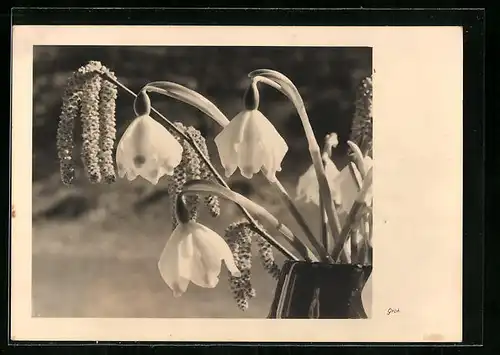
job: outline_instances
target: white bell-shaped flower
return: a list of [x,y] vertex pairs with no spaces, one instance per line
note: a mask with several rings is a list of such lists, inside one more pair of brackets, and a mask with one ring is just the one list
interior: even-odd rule
[[[303,200],[307,203],[311,202],[319,206],[320,201],[319,190],[319,186],[315,169],[312,164],[305,173],[299,178],[296,190],[296,200]],[[341,205],[341,190],[339,184],[340,173],[334,162],[327,156],[323,156],[323,160],[325,164],[325,173],[329,183],[332,198],[337,205]]]
[[185,223],[180,223],[173,232],[168,241],[161,255],[158,266],[161,275],[163,279],[172,290],[175,297],[181,296],[187,289],[190,281],[201,287],[208,288],[213,288],[218,284],[222,260],[233,276],[238,277],[241,275],[235,263],[231,250],[222,237],[212,230],[203,225],[193,221]]
[[230,176],[239,168],[243,176],[249,179],[255,174],[261,170],[265,173],[268,179],[272,181],[276,179],[275,175],[277,171],[281,171],[281,164],[284,157],[288,150],[288,147],[285,141],[267,118],[257,109],[242,111],[235,117],[231,121],[215,139],[222,165],[225,170],[226,177]]
[[162,125],[148,115],[141,115],[136,118],[128,127],[118,143],[116,155],[118,174],[122,179],[126,175],[129,180],[133,180],[139,175],[153,184],[157,184],[160,178],[164,175],[172,175],[175,167],[181,162],[183,149],[181,145],[169,131]]

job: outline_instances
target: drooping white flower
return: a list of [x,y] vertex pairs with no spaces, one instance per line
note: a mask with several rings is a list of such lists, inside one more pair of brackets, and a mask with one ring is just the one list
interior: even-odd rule
[[276,172],[281,170],[281,164],[284,157],[288,150],[288,147],[285,141],[267,118],[257,109],[251,110],[244,110],[231,120],[221,133],[219,133],[215,139],[222,165],[224,167],[226,176],[229,177],[239,168],[243,176],[249,179],[255,174],[261,170],[265,173],[269,180],[274,181]]
[[122,178],[126,175],[129,180],[133,180],[140,175],[151,183],[156,185],[161,177],[165,175],[172,175],[174,168],[181,162],[183,148],[170,132],[162,125],[148,115],[141,115],[134,120],[128,127],[119,142],[117,147],[116,158],[119,176]]
[[[320,201],[319,192],[319,186],[314,166],[312,164],[305,173],[299,178],[296,191],[296,196],[297,200],[303,199],[306,203],[311,202],[319,206]],[[341,177],[340,173],[334,162],[327,156],[323,156],[323,160],[325,164],[325,171],[329,184],[332,198],[337,205],[341,204],[341,192],[339,184],[339,177]]]
[[222,260],[232,275],[236,277],[240,277],[240,272],[235,263],[231,250],[222,237],[212,230],[202,224],[192,221],[184,223],[180,223],[175,229],[169,239],[161,255],[158,265],[159,270],[163,279],[172,290],[175,297],[181,296],[187,289],[190,282],[205,288],[214,288],[218,283]]

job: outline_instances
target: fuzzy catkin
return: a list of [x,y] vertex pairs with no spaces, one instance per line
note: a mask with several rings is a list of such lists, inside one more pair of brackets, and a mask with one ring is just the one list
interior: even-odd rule
[[81,83],[77,75],[73,73],[68,80],[62,99],[62,104],[57,131],[56,141],[60,166],[61,179],[64,184],[69,185],[74,181],[75,175],[75,163],[73,157],[74,143],[73,130],[74,132],[75,121],[78,116],[81,97]]
[[186,181],[186,173],[184,169],[179,165],[174,169],[173,175],[169,177],[168,182],[167,189],[168,193],[171,198],[172,218],[172,222],[174,229],[178,223],[176,211],[176,200],[184,185]]
[[81,108],[83,92],[83,86],[90,74],[99,70],[103,67],[100,62],[92,61],[81,67],[69,77],[62,99],[61,113],[60,113],[56,138],[56,142],[60,164],[61,179],[64,184],[71,185],[75,178],[75,164],[73,155],[74,145],[74,133],[75,121],[81,113]]
[[[210,160],[208,149],[205,138],[203,136],[200,131],[195,128],[191,126],[186,128],[186,132],[193,140],[195,144],[199,147],[201,151],[208,160]],[[212,217],[218,217],[220,214],[220,205],[219,198],[214,195],[208,195],[204,197],[204,202],[208,210]],[[208,166],[203,162],[201,158],[197,156],[200,162],[200,178],[204,180],[211,180],[215,177]]]
[[[181,144],[183,148],[183,155],[181,163],[184,167],[186,173],[186,177],[187,181],[194,180],[199,180],[201,177],[201,173],[200,166],[201,164],[199,156],[189,143],[185,140],[182,140]],[[200,200],[200,196],[197,194],[194,194],[186,196],[186,204],[188,208],[190,215],[192,219],[196,219],[198,215],[198,208]]]
[[372,107],[373,96],[372,77],[368,77],[364,78],[358,87],[356,92],[355,111],[352,123],[351,134],[350,140],[356,143],[362,150],[364,154],[371,151],[372,147],[372,128],[373,124]]
[[81,158],[90,181],[94,183],[100,182],[104,176],[104,182],[111,183],[116,180],[113,162],[113,149],[116,136],[115,119],[117,88],[115,84],[102,78],[99,74],[106,74],[112,78],[117,77],[98,61],[90,61],[72,74],[68,80],[62,99],[61,113],[59,117],[57,136],[57,146],[60,163],[61,178],[63,182],[68,185],[72,183],[75,177],[75,166],[73,158],[74,143],[73,139],[75,120],[79,118],[82,124],[82,141]]
[[242,221],[233,223],[226,229],[225,238],[232,252],[236,265],[240,271],[241,274],[238,278],[229,274],[229,282],[231,291],[239,309],[243,311],[247,310],[249,305],[248,300],[256,296],[256,290],[252,287],[251,278],[252,257],[251,248],[252,237],[255,232],[251,229],[250,222]]
[[[116,137],[116,121],[115,116],[116,110],[117,88],[114,84],[107,80],[104,80],[101,87],[99,104],[100,124],[100,137],[99,144],[100,148],[99,161],[101,173],[105,182],[108,183],[112,183],[116,181],[116,175],[114,167],[113,150]],[[109,74],[114,76],[110,71]]]
[[[174,130],[170,129],[171,132],[183,148],[183,155],[180,163],[174,170],[173,176],[169,177],[168,192],[171,197],[172,205],[172,217],[174,228],[178,223],[175,208],[175,201],[187,181],[204,179],[205,180],[210,179],[214,176],[208,168],[199,154],[188,141],[187,141]],[[205,139],[197,129],[191,126],[187,127],[180,122],[174,122],[175,126],[191,138],[200,149],[203,154],[208,157],[208,150]],[[186,197],[186,205],[188,209],[190,221],[198,219],[199,206],[201,198],[198,194],[191,194]],[[213,217],[217,217],[220,213],[219,201],[217,196],[208,195],[204,199],[205,204]]]
[[[182,159],[178,166],[174,168],[173,175],[169,177],[167,187],[169,196],[171,196],[172,216],[172,222],[174,227],[176,227],[178,223],[176,212],[176,201],[185,183],[190,180],[195,179],[199,179],[199,161],[197,161],[193,154],[192,147],[188,146],[187,142],[173,130],[174,136],[183,148]],[[198,211],[199,197],[196,195],[188,195],[186,198],[186,207],[188,208],[189,220],[195,221],[198,216]],[[183,124],[179,122],[174,122],[178,129],[185,131],[186,129]]]
[[273,278],[278,279],[280,273],[280,269],[276,262],[275,262],[273,250],[271,245],[266,239],[261,236],[257,236],[257,243],[261,262],[264,268]]
[[84,82],[82,90],[81,103],[82,139],[82,159],[90,182],[97,183],[101,181],[101,174],[99,160],[100,125],[99,110],[99,94],[101,89],[102,79],[98,73],[92,75]]

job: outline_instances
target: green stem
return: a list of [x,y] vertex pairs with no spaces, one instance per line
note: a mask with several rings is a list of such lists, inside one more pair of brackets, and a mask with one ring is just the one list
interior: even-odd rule
[[266,221],[274,227],[283,235],[287,238],[290,242],[301,254],[306,256],[306,260],[314,261],[315,257],[307,247],[295,238],[293,234],[289,228],[281,222],[265,208],[240,194],[237,193],[228,188],[208,181],[200,180],[190,180],[185,184],[181,193],[178,197],[178,200],[182,202],[182,195],[189,193],[210,193],[219,195],[245,208]]
[[[362,252],[358,250],[358,240],[350,233],[349,232],[348,239],[350,236],[351,257],[351,261],[354,262],[357,260],[358,254]],[[359,176],[356,172],[357,168],[355,163],[351,161],[350,163],[349,161],[349,167],[348,167],[353,178],[358,188],[358,192],[362,187],[362,181]]]
[[221,126],[224,127],[230,123],[226,116],[220,111],[218,107],[205,97],[197,92],[178,84],[165,81],[158,81],[149,83],[141,89],[149,92],[155,92],[175,99],[195,107],[212,119]]
[[249,78],[263,77],[271,80],[278,84],[279,88],[275,85],[272,86],[277,89],[290,99],[295,106],[301,120],[309,147],[309,152],[315,169],[319,187],[320,196],[320,200],[325,208],[326,214],[328,218],[332,236],[335,241],[334,235],[338,236],[341,231],[340,223],[337,212],[335,208],[325,171],[319,146],[317,142],[305,108],[304,103],[297,89],[291,80],[282,74],[276,71],[267,69],[260,69],[249,73]]
[[[229,188],[227,184],[209,160],[190,136],[186,134],[164,116],[152,106],[151,110],[163,120],[165,121],[168,126],[188,142],[197,152],[214,175],[219,183],[225,187]],[[238,205],[239,208],[257,232],[263,236],[268,242],[285,256],[293,260],[300,260],[290,252],[258,224],[255,220],[243,206]],[[100,74],[105,76],[105,78],[125,91],[135,98],[137,97],[137,94],[131,90],[119,81],[111,76],[106,72],[105,72]],[[308,255],[301,255],[306,259]]]
[[[352,141],[348,141],[347,143],[352,151],[353,153],[352,160],[354,161],[349,162],[349,168],[352,175],[359,189],[361,189],[363,185],[363,177],[365,176],[366,172],[364,161],[364,157],[361,150],[358,145]],[[350,232],[351,252],[351,259],[354,263],[354,259],[359,261],[359,254],[363,254],[361,253],[364,252],[364,248],[359,247],[363,244],[363,240],[361,241],[357,240],[357,235],[352,235]],[[365,222],[363,220],[359,223],[363,224]],[[360,233],[364,238],[365,238],[364,234]]]
[[[325,261],[332,262],[331,256],[329,255],[328,248],[321,244],[318,240],[314,235],[304,218],[288,193],[281,183],[277,179],[275,183],[271,183],[278,191],[281,198],[283,202],[288,208],[293,217],[294,217],[305,234],[306,237],[314,248],[320,257]],[[259,84],[257,83],[262,82],[278,90],[281,90],[281,86],[272,80],[262,76],[257,76],[252,79],[254,84]],[[324,218],[322,218],[322,226],[324,223]]]
[[361,150],[355,143],[351,141],[347,141],[347,143],[352,151],[353,153],[353,159],[356,166],[361,175],[362,179],[365,176],[366,172],[364,161],[364,155],[363,155]]
[[[227,118],[213,103],[200,94],[181,85],[169,82],[161,81],[149,83],[140,90],[143,90],[157,93],[177,99],[197,108],[206,114],[210,118],[211,118],[223,128],[228,125],[230,121]],[[316,249],[318,256],[326,260],[330,260],[331,258],[327,251],[320,245],[305,221],[305,219],[300,213],[298,209],[282,184],[277,180],[272,182],[263,174],[267,181],[275,188],[284,204],[288,209],[297,222],[312,245]]]
[[288,208],[290,212],[295,219],[303,230],[306,236],[319,255],[322,260],[331,262],[333,261],[331,257],[323,245],[322,246],[309,228],[304,218],[296,206],[292,199],[286,191],[282,184],[277,180],[273,184],[276,189],[280,192],[280,196],[283,202]]
[[[334,241],[329,233],[328,225],[326,222],[327,218],[326,216],[326,212],[320,201],[320,210],[323,215],[321,223],[321,232],[323,243],[327,248],[328,251],[331,252],[334,245]],[[328,158],[331,159],[332,149],[338,145],[337,135],[333,136],[330,134],[326,136],[324,145],[322,155],[324,159]],[[350,259],[345,250],[343,248],[340,257],[340,263],[350,263]],[[331,262],[335,262],[333,258]]]
[[365,199],[369,189],[371,188],[372,182],[372,168],[367,172],[367,173],[363,182],[363,185],[347,217],[341,232],[339,239],[332,252],[331,255],[334,260],[338,259],[344,247],[346,241],[354,227],[358,223],[361,216],[359,213],[361,209],[366,203]]

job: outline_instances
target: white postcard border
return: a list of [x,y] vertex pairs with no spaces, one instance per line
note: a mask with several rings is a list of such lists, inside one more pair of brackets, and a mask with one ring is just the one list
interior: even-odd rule
[[[12,200],[16,209],[16,217],[12,219],[11,254],[11,335],[13,340],[172,341],[241,341],[340,342],[461,341],[462,334],[462,29],[458,27],[279,27],[157,26],[13,26],[12,121]],[[367,320],[333,320],[165,319],[31,318],[31,287],[32,111],[33,45],[211,45],[236,46],[373,46],[374,86],[374,254],[372,318]],[[400,313],[387,316],[387,308],[400,308]],[[144,78],[151,81],[161,78]]]

